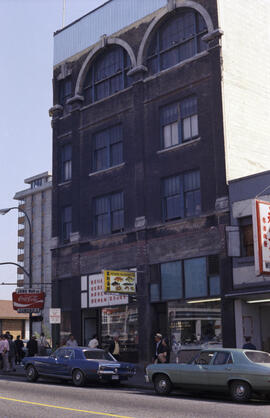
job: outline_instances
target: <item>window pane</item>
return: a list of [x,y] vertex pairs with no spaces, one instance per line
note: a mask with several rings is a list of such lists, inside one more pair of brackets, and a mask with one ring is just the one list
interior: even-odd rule
[[189,117],[183,120],[183,139],[186,140],[191,139],[191,121]]
[[95,89],[96,95],[95,99],[98,100],[99,100],[110,95],[110,85],[109,80],[107,80],[97,85],[96,86],[96,91]]
[[167,125],[163,127],[163,132],[164,144],[164,148],[166,148],[170,147],[172,143],[171,132],[171,125]]
[[71,175],[72,165],[71,161],[66,161],[64,164],[63,177],[63,181],[66,181],[71,179]]
[[184,260],[185,284],[185,296],[186,298],[207,296],[207,287],[206,264],[206,258],[204,257],[202,258],[196,258],[188,260]]
[[179,261],[175,262],[172,262],[161,264],[161,295],[162,300],[177,299],[182,298],[182,263]]
[[96,209],[95,211],[97,215],[101,214],[108,213],[109,209],[109,204],[108,197],[100,197],[102,198],[97,198],[95,204],[96,202]]
[[192,138],[193,138],[197,136],[198,136],[198,115],[193,115],[191,118],[191,126],[192,136],[191,134]]
[[95,169],[98,170],[104,169],[108,167],[107,156],[107,150],[108,149],[104,148],[96,151],[94,155],[95,155]]
[[111,209],[112,211],[116,210],[123,209],[123,194],[122,192],[120,193],[116,193],[112,195],[111,196]]
[[166,198],[166,219],[172,219],[181,217],[181,197],[177,195],[175,196]]
[[200,172],[198,171],[193,171],[184,174],[184,190],[187,191],[196,189],[200,187]]
[[180,105],[181,113],[181,118],[185,118],[194,114],[197,114],[197,97],[195,96],[191,96],[193,97],[189,97],[186,99],[181,101]]
[[160,294],[159,296],[160,288],[160,287],[158,283],[153,283],[151,284],[150,285],[150,300],[151,302],[155,302],[160,300]]
[[210,276],[209,279],[210,295],[220,295],[220,278],[217,274],[217,276]]
[[98,215],[96,218],[96,234],[98,235],[102,235],[110,233],[110,219],[108,214],[103,214],[105,215]]
[[197,191],[186,192],[185,195],[185,215],[188,216],[193,216],[199,214],[201,211],[200,194],[200,190],[195,190]]
[[179,61],[182,61],[191,57],[195,55],[196,51],[196,46],[195,39],[193,39],[179,46],[179,57],[180,57]]
[[121,163],[122,162],[123,162],[122,148],[122,143],[117,143],[112,145],[111,145],[110,149],[111,159],[110,165],[113,166]]
[[178,119],[178,107],[177,103],[174,103],[162,108],[161,111],[161,125],[167,125],[172,124],[172,123],[177,121]]
[[110,79],[110,94],[113,94],[123,89],[123,79],[122,74],[120,74]]
[[124,211],[122,210],[117,210],[112,213],[112,232],[114,232],[121,231],[124,227]]
[[160,57],[160,69],[163,70],[167,68],[171,67],[179,62],[179,53],[178,48],[174,48],[170,50],[161,54]]
[[171,196],[177,194],[179,194],[181,189],[180,188],[180,176],[174,176],[166,179],[164,179],[164,196]]
[[179,138],[178,127],[178,123],[176,122],[171,125],[172,139],[172,145],[175,145],[179,143]]

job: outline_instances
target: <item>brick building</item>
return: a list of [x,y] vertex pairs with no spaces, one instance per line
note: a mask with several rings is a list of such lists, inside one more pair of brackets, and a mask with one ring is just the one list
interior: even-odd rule
[[[270,92],[265,87],[261,95],[263,69],[257,62],[258,48],[251,49],[245,41],[256,35],[265,43],[262,21],[270,10],[265,1],[259,0],[265,8],[259,19],[254,19],[253,3],[242,0],[238,2],[173,0],[112,0],[54,34],[54,103],[50,111],[53,129],[53,197],[52,224],[53,306],[62,308],[62,322],[54,338],[64,338],[72,331],[81,344],[86,344],[91,334],[97,332],[103,345],[115,331],[120,333],[122,354],[131,359],[149,360],[154,332],[160,331],[174,342],[190,348],[210,344],[234,345],[233,305],[230,300],[221,301],[222,294],[232,287],[231,260],[226,255],[224,226],[229,223],[227,180],[265,170],[270,152],[261,148],[265,141],[264,117],[258,110],[261,106],[267,113],[266,102]],[[135,269],[137,273],[137,297],[123,297],[108,301],[98,288],[102,269]],[[256,122],[244,111],[252,106]],[[250,21],[248,29],[239,20]],[[251,62],[257,77],[250,73]],[[269,59],[268,48],[263,59]]]

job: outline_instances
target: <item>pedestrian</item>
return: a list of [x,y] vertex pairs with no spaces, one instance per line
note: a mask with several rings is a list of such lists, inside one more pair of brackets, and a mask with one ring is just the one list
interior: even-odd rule
[[153,362],[155,363],[159,363],[158,355],[163,351],[162,340],[162,334],[158,333],[156,333],[154,338],[155,340],[155,350],[153,358]]
[[15,344],[16,360],[16,364],[19,365],[20,365],[22,360],[24,356],[24,354],[23,350],[24,344],[20,337],[20,335],[17,335],[16,339],[14,343]]
[[35,335],[33,335],[27,343],[28,354],[27,355],[28,357],[32,357],[36,355],[38,352],[38,346]]
[[13,335],[11,334],[9,338],[9,359],[10,369],[14,371],[16,371],[15,363],[16,355],[16,346],[14,341],[13,340]]
[[109,347],[109,352],[113,355],[115,359],[119,361],[120,359],[120,350],[119,339],[119,335],[118,333],[114,333],[113,337],[113,341],[111,343]]
[[88,346],[88,347],[93,348],[97,348],[99,346],[99,342],[97,338],[97,336],[95,333],[92,337],[92,339],[90,339]]
[[6,335],[2,335],[2,339],[1,350],[3,365],[3,370],[4,372],[8,372],[10,370],[9,363],[9,343],[7,338]]
[[38,341],[38,351],[40,356],[45,356],[47,355],[46,348],[50,347],[49,346],[49,344],[43,332],[42,332]]
[[73,335],[74,334],[70,334],[69,337],[69,338],[66,343],[66,346],[73,347],[77,347],[78,345],[77,341],[76,340]]
[[160,352],[158,355],[158,363],[169,363],[170,357],[170,352],[169,343],[167,338],[162,338]]
[[256,350],[256,346],[251,342],[251,338],[250,336],[246,336],[245,339],[246,342],[245,343],[242,348],[245,349],[247,349]]

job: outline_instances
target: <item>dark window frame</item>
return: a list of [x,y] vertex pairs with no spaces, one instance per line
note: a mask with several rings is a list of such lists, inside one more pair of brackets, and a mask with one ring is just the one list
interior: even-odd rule
[[239,222],[240,235],[241,257],[254,257],[254,250],[253,231],[252,216],[248,216],[240,218],[239,219],[238,224]]
[[[92,172],[96,172],[117,166],[123,162],[123,129],[122,124],[117,124],[115,125],[97,132],[93,134],[92,145]],[[98,153],[101,149],[105,151],[105,163],[99,168],[99,160]],[[117,145],[119,148],[118,153],[119,159],[115,162],[113,161],[114,155],[112,148]],[[97,143],[101,134],[107,137],[103,139],[103,145],[98,146]],[[113,136],[119,134],[118,139]]]
[[61,241],[62,243],[66,243],[70,242],[70,235],[72,232],[72,206],[70,205],[66,205],[61,208],[61,229],[60,234]]
[[72,178],[72,145],[73,144],[69,143],[61,146],[60,151],[60,162],[61,166],[60,177],[60,181],[62,182],[66,182],[71,180]]
[[[131,67],[131,61],[129,55],[125,49],[118,45],[114,45],[107,48],[103,53],[99,54],[90,67],[86,76],[84,83],[84,93],[85,103],[87,104],[96,102],[112,95],[130,86],[131,80],[127,74]],[[119,57],[118,57],[120,66],[113,72],[107,75],[106,72],[110,67],[117,64],[117,56],[119,53]],[[101,86],[108,91],[99,97]],[[117,90],[115,81],[119,79],[119,87]],[[114,58],[116,62],[112,62]],[[107,66],[106,63],[106,58],[107,60]]]
[[[94,213],[93,221],[93,225],[94,235],[99,237],[117,233],[124,231],[125,225],[125,221],[124,198],[124,192],[120,191],[105,195],[96,197],[93,200],[93,215]],[[107,230],[103,233],[99,233],[99,226],[98,228],[99,221],[99,217],[104,217],[106,223],[106,217],[108,222],[107,226]],[[113,224],[114,220],[114,214],[122,212],[120,215],[122,223],[120,228],[114,228]],[[104,212],[97,213],[97,205],[103,199],[106,206],[107,204],[107,210],[104,209]],[[122,204],[122,208],[113,209],[113,199],[117,197],[120,198]]]
[[67,100],[72,97],[72,81],[71,76],[69,76],[59,81],[59,104],[65,107]]
[[[148,69],[150,75],[157,73],[181,62],[186,60],[207,49],[207,44],[202,41],[203,36],[208,33],[207,26],[202,16],[196,10],[186,10],[176,14],[172,15],[157,29],[149,46],[146,60]],[[188,16],[192,16],[193,33],[186,35],[180,33],[179,28],[182,24],[183,28],[183,32],[185,32],[186,28],[184,28],[185,24],[185,20]],[[162,64],[164,55],[172,52],[177,58],[173,64],[166,66]],[[185,46],[191,43],[192,44],[192,48],[194,52],[182,58],[180,53],[183,53]],[[170,32],[171,40],[167,42],[166,46],[162,47],[162,37],[166,32]],[[173,27],[178,20],[178,26],[179,36],[178,40],[173,39]]]

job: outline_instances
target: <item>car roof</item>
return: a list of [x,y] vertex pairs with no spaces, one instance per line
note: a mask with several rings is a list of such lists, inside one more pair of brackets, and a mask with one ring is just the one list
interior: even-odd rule
[[84,350],[91,351],[100,352],[104,352],[104,350],[103,349],[93,348],[81,346],[72,347],[68,346],[62,346],[58,348],[72,349],[80,351]]
[[[212,351],[219,352],[229,352],[227,351],[233,352],[244,353],[248,351],[260,352],[264,352],[260,350],[245,349],[239,348],[216,348],[212,347],[214,348],[207,348],[203,349],[203,348],[199,351],[205,351],[214,352]],[[269,354],[268,352],[267,354]]]

